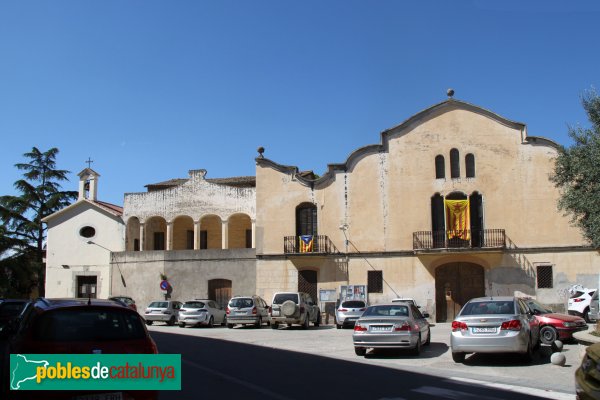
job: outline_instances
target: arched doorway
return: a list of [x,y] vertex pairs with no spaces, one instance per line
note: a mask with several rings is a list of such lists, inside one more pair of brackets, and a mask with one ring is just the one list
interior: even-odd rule
[[208,281],[208,291],[209,299],[215,300],[221,307],[225,307],[232,296],[232,281],[225,279],[213,279]]
[[318,301],[317,292],[317,271],[311,270],[303,270],[298,272],[298,291],[307,293],[311,296],[314,301]]
[[435,270],[436,298],[436,322],[451,322],[465,303],[472,298],[485,296],[484,275],[484,271],[483,267],[477,264],[464,262],[457,262],[442,265]]

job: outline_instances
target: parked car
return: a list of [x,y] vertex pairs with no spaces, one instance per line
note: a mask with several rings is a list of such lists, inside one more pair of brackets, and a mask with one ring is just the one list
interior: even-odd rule
[[337,330],[343,328],[341,327],[353,326],[358,319],[363,313],[366,309],[367,305],[365,301],[361,300],[345,300],[347,301],[342,301],[335,311],[335,321]]
[[515,297],[485,297],[470,299],[463,307],[452,323],[451,342],[452,359],[458,363],[464,362],[467,353],[522,353],[527,361],[531,361],[533,355],[539,344],[539,323],[536,317],[523,300]]
[[245,325],[249,324],[254,326],[257,328],[261,328],[263,323],[270,324],[268,309],[268,306],[264,300],[258,296],[254,295],[252,296],[236,296],[229,300],[226,310],[227,316],[227,327],[231,329],[237,324]]
[[300,292],[280,292],[274,294],[271,307],[269,309],[271,324],[271,328],[275,329],[279,328],[279,324],[286,324],[290,326],[293,324],[300,324],[304,329],[308,329],[310,321],[312,322],[316,328],[321,324],[321,313],[318,305],[308,293]]
[[598,291],[596,291],[592,297],[591,300],[590,305],[590,309],[588,315],[588,319],[593,322],[595,322],[599,320],[599,314],[600,310],[599,303],[599,298]]
[[110,299],[108,300],[114,300],[119,301],[123,303],[134,310],[137,311],[137,307],[135,302],[131,297],[125,296],[113,296],[108,298]]
[[213,328],[216,323],[224,326],[227,322],[227,318],[225,310],[217,304],[214,300],[204,299],[196,299],[194,300],[186,301],[181,307],[179,311],[179,318],[178,323],[180,327],[204,325]]
[[21,314],[26,307],[30,302],[30,300],[24,299],[3,299],[0,303],[0,333],[11,324],[16,322],[19,318]]
[[590,345],[586,348],[584,357],[582,359],[580,367],[575,371],[575,386],[577,398],[579,400],[596,400],[600,399],[600,388],[598,374],[600,366],[600,343]]
[[[148,333],[141,316],[136,312],[113,301],[105,299],[55,299],[39,298],[24,310],[22,323],[16,329],[8,345],[7,352],[17,354],[158,354],[157,346]],[[11,399],[29,398],[58,399],[90,398],[99,399],[118,399],[154,400],[158,399],[158,391],[122,391],[113,389],[109,391],[45,391],[39,392],[21,391],[11,391]]]
[[586,322],[583,318],[566,314],[554,313],[551,309],[534,299],[523,299],[527,305],[533,312],[537,319],[540,325],[540,343],[549,345],[553,343],[557,340],[565,341],[572,340],[573,333],[583,330],[587,330],[588,326]]
[[592,297],[596,291],[596,289],[580,288],[573,291],[568,301],[568,314],[582,317],[587,321],[585,322],[590,322],[589,316],[590,306],[591,301]]
[[164,300],[151,302],[146,309],[144,315],[147,324],[151,326],[153,322],[164,322],[168,325],[173,326],[177,321],[182,303],[178,301]]
[[393,303],[369,306],[355,323],[353,335],[353,342],[356,355],[364,356],[369,348],[406,349],[411,349],[414,355],[420,354],[422,345],[429,345],[431,340],[430,333],[430,325],[426,319],[427,315],[422,315],[416,306],[406,303]]

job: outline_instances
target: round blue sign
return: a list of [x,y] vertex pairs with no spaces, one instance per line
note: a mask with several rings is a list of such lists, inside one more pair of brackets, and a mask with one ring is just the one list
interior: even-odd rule
[[160,282],[160,288],[163,290],[167,290],[169,288],[169,284],[167,280],[164,280]]

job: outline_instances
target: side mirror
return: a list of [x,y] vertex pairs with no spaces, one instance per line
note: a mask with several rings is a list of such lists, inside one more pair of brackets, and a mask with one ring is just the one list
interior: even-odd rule
[[422,313],[422,314],[424,318],[429,318],[430,316],[430,314],[426,312]]

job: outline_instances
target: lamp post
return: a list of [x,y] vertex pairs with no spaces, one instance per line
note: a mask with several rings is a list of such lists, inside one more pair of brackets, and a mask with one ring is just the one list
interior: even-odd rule
[[[88,239],[87,244],[97,246],[103,249],[108,251],[110,255],[109,264],[109,296],[113,295],[112,294],[112,267],[113,255],[113,251],[108,248],[93,241],[89,240]],[[118,262],[117,265],[123,286],[126,288],[126,283],[119,265],[118,266]]]

